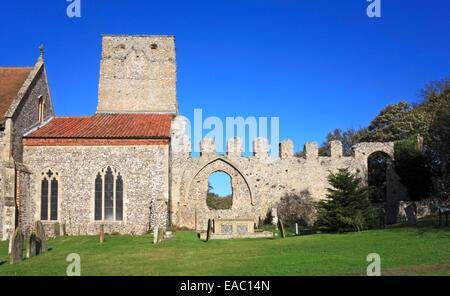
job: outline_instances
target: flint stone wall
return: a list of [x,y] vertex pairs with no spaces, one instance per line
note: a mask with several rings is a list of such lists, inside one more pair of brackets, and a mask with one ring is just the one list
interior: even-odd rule
[[[294,157],[293,142],[288,139],[280,143],[279,157],[269,156],[268,151],[267,139],[257,137],[254,142],[254,156],[242,156],[242,145],[239,138],[228,139],[226,155],[215,155],[214,139],[203,139],[200,146],[201,152],[199,157],[190,157],[190,141],[186,139],[185,133],[186,121],[181,115],[173,120],[172,131],[172,137],[179,140],[172,141],[171,174],[171,219],[174,224],[200,230],[207,230],[207,219],[225,218],[229,219],[246,218],[253,219],[256,224],[259,218],[265,219],[272,208],[276,208],[281,198],[287,194],[299,194],[303,191],[308,191],[314,200],[319,200],[326,197],[327,190],[330,186],[327,179],[330,172],[335,172],[340,168],[349,168],[351,172],[362,178],[367,185],[367,159],[372,153],[380,151],[392,157],[393,153],[393,143],[360,143],[354,147],[353,155],[348,157],[343,156],[341,143],[335,140],[331,144],[331,157],[318,157],[318,143],[306,143],[304,147],[306,158]],[[218,170],[224,171],[231,176],[233,193],[233,207],[228,210],[211,210],[206,206],[207,184],[208,175]],[[396,219],[398,210],[398,201],[408,199],[405,188],[398,182],[398,177],[390,167],[387,173],[387,198],[389,203],[396,205],[389,214],[392,220]]]
[[98,103],[97,111],[136,111],[177,113],[178,108],[176,97],[176,64],[174,36],[151,36],[103,35],[102,40],[102,56],[100,68]]
[[[30,178],[31,213],[34,221],[40,220],[40,192],[41,172],[50,169],[54,172],[59,174],[59,180],[60,193],[58,199],[58,222],[65,225],[68,235],[98,235],[100,223],[105,225],[105,232],[111,233],[116,232],[124,234],[143,234],[151,228],[150,221],[151,199],[166,202],[168,198],[168,145],[153,145],[151,146],[25,146],[24,153],[24,160],[32,174]],[[96,174],[103,168],[109,166],[117,169],[123,177],[124,185],[123,207],[124,213],[124,220],[120,222],[108,222],[94,221],[94,182]],[[47,236],[54,236],[53,222],[43,222]]]

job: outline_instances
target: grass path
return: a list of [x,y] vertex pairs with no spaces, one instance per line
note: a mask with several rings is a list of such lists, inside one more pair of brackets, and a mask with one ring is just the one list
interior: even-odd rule
[[369,253],[378,253],[381,257],[382,275],[450,275],[450,227],[439,228],[424,221],[419,227],[393,227],[389,229],[365,231],[361,233],[331,234],[321,234],[296,237],[265,239],[215,240],[206,243],[198,239],[195,233],[176,232],[174,241],[167,241],[152,246],[152,235],[134,236],[106,236],[105,242],[100,244],[97,236],[63,237],[48,240],[49,252],[13,265],[9,264],[9,258],[7,254],[8,242],[0,242],[0,275],[65,275],[67,266],[66,258],[69,253],[78,253],[81,257],[81,275],[264,275],[364,275],[368,264],[365,259]]

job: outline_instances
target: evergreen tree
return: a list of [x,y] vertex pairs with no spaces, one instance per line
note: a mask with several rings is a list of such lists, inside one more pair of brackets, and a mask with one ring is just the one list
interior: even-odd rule
[[317,206],[318,214],[317,225],[322,229],[335,232],[360,231],[369,227],[373,221],[372,210],[368,197],[368,188],[360,186],[361,179],[351,174],[346,167],[343,169],[339,169],[337,173],[331,173],[328,177],[329,184],[334,188],[328,188],[327,200],[319,201]]

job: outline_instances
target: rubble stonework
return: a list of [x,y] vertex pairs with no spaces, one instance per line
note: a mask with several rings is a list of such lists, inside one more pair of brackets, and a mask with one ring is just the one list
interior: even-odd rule
[[[269,156],[268,140],[264,138],[256,138],[253,143],[254,149],[254,156],[242,156],[242,141],[236,137],[227,141],[227,154],[215,155],[214,139],[203,139],[200,146],[201,152],[199,157],[188,157],[191,145],[189,141],[184,139],[184,148],[182,141],[177,142],[172,151],[180,151],[179,153],[173,152],[171,159],[171,220],[178,225],[200,230],[206,230],[208,219],[235,219],[252,218],[256,224],[260,218],[265,219],[272,209],[276,207],[281,198],[288,194],[299,194],[304,191],[308,191],[315,201],[325,198],[329,186],[327,178],[330,172],[336,172],[338,168],[350,168],[350,171],[363,179],[366,184],[368,177],[367,161],[369,156],[375,152],[381,151],[392,157],[393,153],[393,143],[361,143],[354,146],[353,156],[343,156],[341,143],[337,141],[331,142],[330,157],[318,156],[318,144],[313,142],[305,144],[305,159],[294,156],[292,141],[286,140],[280,143],[279,157]],[[208,189],[207,181],[210,174],[218,170],[226,172],[231,176],[233,193],[233,205],[231,209],[225,210],[210,210],[206,204],[206,197]],[[391,215],[395,217],[399,199],[407,198],[405,191],[391,166],[388,173],[388,184],[387,201],[393,208]],[[179,115],[173,120],[177,128],[172,130],[173,137],[183,138],[185,132],[181,127],[186,119]]]
[[[116,232],[123,233],[143,234],[149,229],[151,200],[155,199],[164,203],[168,201],[168,145],[154,145],[151,146],[26,146],[24,152],[24,159],[29,170],[33,172],[30,180],[33,220],[40,220],[40,191],[41,173],[51,168],[52,171],[59,174],[60,182],[60,190],[58,213],[58,221],[43,222],[47,236],[53,235],[54,230],[53,223],[58,222],[66,225],[66,230],[69,235],[97,235],[99,224],[105,224],[105,232],[110,233]],[[109,167],[116,168],[123,177],[124,185],[124,194],[123,198],[124,219],[120,222],[94,221],[94,202],[95,176],[102,168]]]
[[[254,156],[243,156],[243,140],[238,138],[227,139],[227,154],[216,154],[214,139],[204,138],[200,144],[200,157],[191,157],[191,140],[186,134],[187,118],[177,115],[175,45],[173,36],[151,36],[103,35],[97,112],[92,116],[54,117],[42,55],[9,109],[0,134],[1,163],[0,172],[0,239],[8,239],[18,225],[22,228],[25,236],[29,236],[36,221],[41,220],[41,183],[45,172],[49,171],[57,175],[58,186],[57,221],[42,221],[42,227],[48,237],[53,236],[56,222],[64,226],[68,235],[97,235],[102,224],[106,233],[139,234],[158,229],[163,232],[169,224],[199,230],[206,230],[209,219],[249,219],[255,223],[265,219],[284,196],[308,192],[315,201],[325,198],[329,185],[326,176],[340,168],[347,168],[368,183],[368,157],[375,152],[383,152],[393,159],[394,143],[360,143],[354,146],[352,156],[343,156],[341,142],[330,141],[330,157],[319,156],[317,142],[304,143],[304,158],[294,156],[294,144],[289,138],[279,143],[279,156],[270,156],[267,138],[256,138],[253,143]],[[123,182],[123,219],[119,221],[95,221],[95,180],[98,173],[108,167],[112,168],[115,173],[120,172]],[[224,210],[211,210],[206,203],[209,174],[222,170],[230,176],[233,193],[232,208]],[[407,194],[390,162],[387,174],[387,220],[394,223],[399,216],[399,200],[407,200]],[[44,122],[38,123],[38,98],[44,99]]]
[[177,113],[178,108],[176,97],[176,64],[174,36],[148,36],[102,35],[102,57],[100,69],[99,92],[98,96],[99,102],[97,111],[132,112],[160,112]]

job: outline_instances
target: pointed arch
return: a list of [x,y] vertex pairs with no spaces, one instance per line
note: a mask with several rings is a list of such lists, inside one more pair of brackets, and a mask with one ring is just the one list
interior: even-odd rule
[[[232,168],[239,173],[239,174],[243,179],[249,190],[250,196],[251,205],[254,205],[254,196],[253,187],[250,181],[239,167],[227,158],[223,156],[219,155],[205,161],[198,166],[194,169],[192,174],[187,177],[188,181],[187,185],[184,191],[184,202],[188,202],[189,191],[192,185],[193,181],[199,173],[203,171],[206,167],[212,164],[217,161],[221,161]],[[219,171],[224,169],[218,169],[211,172]]]

